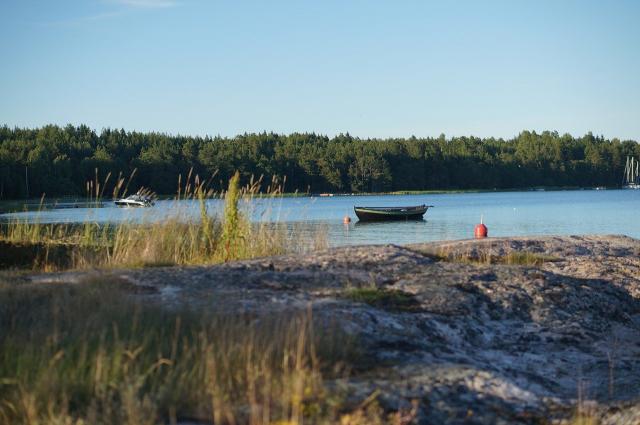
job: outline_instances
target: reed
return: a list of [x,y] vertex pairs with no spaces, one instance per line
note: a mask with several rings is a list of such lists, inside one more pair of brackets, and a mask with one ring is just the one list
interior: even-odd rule
[[[312,235],[294,226],[266,222],[250,223],[248,209],[253,198],[266,195],[260,193],[261,179],[250,181],[246,186],[240,186],[238,173],[231,179],[227,190],[218,194],[207,188],[209,183],[189,173],[184,182],[180,176],[174,207],[174,213],[168,219],[144,222],[127,221],[115,224],[99,223],[89,220],[81,224],[44,224],[37,218],[33,220],[14,220],[0,228],[0,240],[17,245],[37,245],[38,253],[33,260],[31,268],[40,270],[75,269],[98,267],[128,267],[166,265],[206,264],[294,252],[302,252],[326,246],[326,240],[319,229]],[[96,173],[96,180],[87,184],[89,197],[92,201],[101,199],[110,175],[101,184]],[[131,177],[127,180],[119,175],[113,193],[114,198],[126,195]],[[211,199],[224,199],[224,213],[220,216],[210,213],[208,206]],[[275,200],[282,194],[281,187],[275,179],[270,184],[266,194]],[[62,244],[68,247],[69,257],[62,261],[49,254]],[[197,203],[200,212],[196,215],[182,205]]]

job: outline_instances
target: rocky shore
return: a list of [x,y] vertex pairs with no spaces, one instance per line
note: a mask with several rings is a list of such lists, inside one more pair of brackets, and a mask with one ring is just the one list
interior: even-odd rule
[[184,306],[233,313],[248,312],[258,315],[311,308],[315,322],[337,325],[357,338],[369,362],[344,382],[354,403],[376,393],[381,406],[390,411],[414,409],[416,423],[433,424],[568,423],[579,406],[603,424],[640,424],[640,326],[640,241],[622,236],[571,236],[567,237],[504,238],[397,246],[393,245],[334,248],[302,256],[283,256],[204,267],[176,267],[109,271],[73,272],[28,276],[32,282],[78,282],[106,274],[129,283],[132,296],[171,307]]

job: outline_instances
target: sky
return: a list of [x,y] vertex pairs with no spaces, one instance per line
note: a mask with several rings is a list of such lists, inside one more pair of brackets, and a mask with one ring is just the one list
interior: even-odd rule
[[351,0],[293,1],[151,0],[0,0],[0,125],[36,127],[48,124],[85,124],[98,130],[108,127],[175,134],[232,136],[243,132],[315,132],[332,136],[342,132],[361,137],[456,136],[513,137],[523,130],[568,132],[577,136],[590,132],[610,138],[640,140],[640,1],[541,0],[469,1]]

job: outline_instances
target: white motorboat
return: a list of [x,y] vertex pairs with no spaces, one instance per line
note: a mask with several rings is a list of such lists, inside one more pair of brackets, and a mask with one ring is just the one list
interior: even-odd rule
[[118,207],[149,207],[155,204],[154,200],[149,196],[139,194],[135,194],[129,196],[125,198],[119,199],[114,201]]

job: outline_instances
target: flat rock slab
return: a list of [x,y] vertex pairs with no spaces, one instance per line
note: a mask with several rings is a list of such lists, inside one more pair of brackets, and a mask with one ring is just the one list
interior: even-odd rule
[[[179,267],[97,272],[79,272],[30,276],[31,281],[80,282],[106,273],[132,283],[132,295],[171,307],[182,306],[235,313],[244,312],[263,314],[312,308],[315,321],[335,324],[357,336],[374,367],[358,372],[347,383],[355,400],[362,399],[379,389],[381,405],[392,411],[418,404],[417,422],[426,424],[515,423],[539,423],[560,422],[571,413],[579,398],[593,409],[603,423],[640,423],[640,320],[640,241],[622,236],[571,236],[567,237],[497,238],[423,244],[346,247],[319,251],[304,256],[290,255],[204,267]],[[411,308],[366,304],[345,298],[346,291],[361,287],[398,291],[412,298]],[[513,253],[529,253],[541,261],[535,265],[503,263]]]

